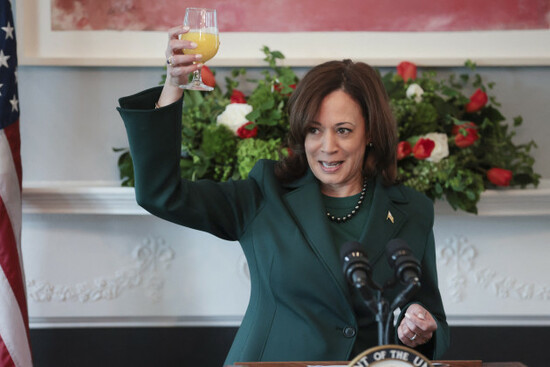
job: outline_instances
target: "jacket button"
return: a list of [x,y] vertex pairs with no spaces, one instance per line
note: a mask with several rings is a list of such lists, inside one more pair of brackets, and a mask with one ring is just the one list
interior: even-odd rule
[[351,338],[355,336],[356,335],[356,331],[355,328],[351,327],[345,327],[343,330],[343,335],[348,338]]

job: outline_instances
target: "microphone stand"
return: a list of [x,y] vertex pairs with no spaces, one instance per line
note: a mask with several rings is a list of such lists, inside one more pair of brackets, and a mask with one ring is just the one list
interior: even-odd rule
[[389,344],[389,329],[385,326],[390,324],[391,319],[390,314],[389,304],[386,299],[382,295],[382,291],[378,291],[378,308],[376,318],[378,325],[378,339],[379,345],[385,345]]
[[383,289],[378,286],[375,290],[377,295],[373,295],[370,288],[366,284],[362,284],[358,289],[365,304],[374,315],[378,326],[378,345],[382,345],[389,344],[389,338],[386,324],[389,325],[390,316],[389,309],[389,303],[383,296]]
[[[341,249],[344,262],[344,273],[348,281],[358,290],[363,301],[367,307],[375,316],[378,326],[378,339],[379,345],[389,345],[389,332],[394,311],[399,307],[403,307],[410,298],[420,287],[420,265],[411,253],[409,247],[403,240],[396,239],[389,242],[386,251],[390,250],[388,260],[390,267],[395,268],[396,274],[382,287],[372,279],[372,269],[366,256],[362,253],[359,242],[346,242]],[[390,305],[383,295],[385,290],[394,287],[399,281],[406,286],[395,298]]]
[[420,287],[420,282],[416,279],[409,283],[401,293],[397,295],[391,305],[383,295],[385,288],[390,285],[394,285],[397,283],[395,282],[388,283],[384,288],[377,286],[375,287],[376,297],[373,297],[371,291],[365,283],[359,288],[361,296],[366,305],[375,315],[378,327],[378,346],[390,344],[389,339],[389,334],[391,323],[393,319],[393,312],[399,307],[404,306],[407,301]]

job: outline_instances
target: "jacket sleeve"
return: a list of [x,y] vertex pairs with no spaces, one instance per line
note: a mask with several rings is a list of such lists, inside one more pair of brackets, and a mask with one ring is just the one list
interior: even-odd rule
[[430,232],[427,238],[424,255],[421,262],[422,273],[421,284],[421,288],[411,301],[403,309],[397,320],[396,327],[395,340],[401,344],[397,336],[397,326],[400,325],[406,311],[411,304],[419,304],[425,308],[430,313],[437,323],[437,328],[431,340],[427,343],[416,348],[422,354],[431,359],[440,359],[449,346],[450,340],[450,333],[438,285],[436,262],[435,243],[433,232],[430,227]]
[[155,110],[154,106],[162,89],[157,87],[119,100],[120,105],[118,109],[126,128],[134,167],[136,199],[139,205],[156,216],[181,225],[206,232],[227,240],[238,240],[261,203],[261,193],[256,182],[251,179],[221,183],[208,180],[192,182],[181,178],[180,170],[182,125],[181,127],[182,100]]

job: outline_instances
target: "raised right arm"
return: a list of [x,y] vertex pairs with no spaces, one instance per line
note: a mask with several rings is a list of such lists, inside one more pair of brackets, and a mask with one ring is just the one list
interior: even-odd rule
[[181,123],[182,103],[181,99],[167,106],[155,109],[154,105],[161,93],[161,88],[157,87],[119,100],[120,104],[119,111],[124,121],[128,136],[134,167],[136,199],[140,205],[153,214],[164,219],[192,228],[208,232],[221,238],[229,240],[238,240],[255,214],[262,201],[262,196],[258,184],[252,179],[219,183],[208,180],[193,182],[181,179],[180,172],[181,144]]

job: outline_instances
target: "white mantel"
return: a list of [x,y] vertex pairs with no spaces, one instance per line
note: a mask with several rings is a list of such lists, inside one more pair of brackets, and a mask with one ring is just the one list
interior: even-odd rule
[[[248,301],[249,283],[246,263],[238,244],[220,240],[210,235],[171,224],[150,215],[136,204],[133,188],[105,186],[94,183],[26,183],[23,192],[23,247],[29,306],[32,327],[125,326],[170,326],[177,325],[238,326]],[[435,232],[438,255],[439,281],[450,325],[550,325],[550,274],[546,264],[550,254],[550,181],[546,180],[536,189],[486,191],[481,197],[478,216],[452,210],[446,202],[437,202]]]
[[[119,187],[85,184],[87,183],[67,183],[61,182],[56,184],[48,183],[31,183],[26,185],[23,191],[23,212],[27,214],[89,214],[112,215],[149,215],[146,211],[137,205],[133,187]],[[550,215],[550,180],[542,180],[538,188],[489,190],[482,194],[478,207],[478,216],[505,216]],[[445,202],[439,200],[436,204],[436,214],[467,214],[456,212]]]

